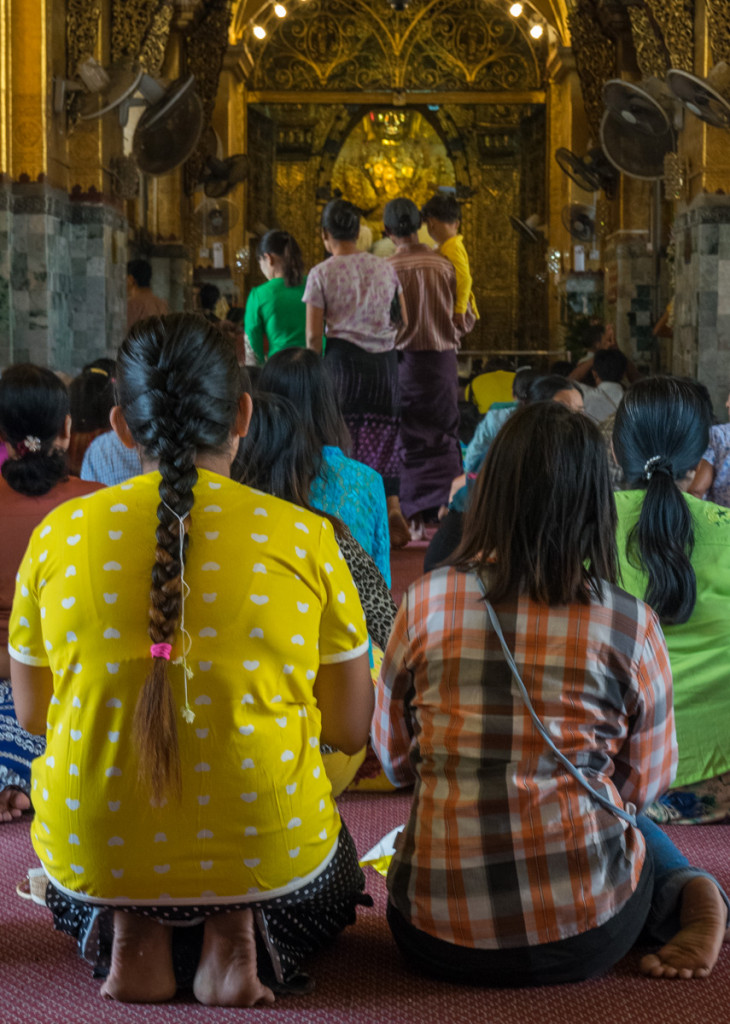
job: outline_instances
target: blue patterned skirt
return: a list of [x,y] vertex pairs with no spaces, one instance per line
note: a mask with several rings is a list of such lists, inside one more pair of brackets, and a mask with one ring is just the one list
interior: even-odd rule
[[8,680],[0,680],[0,790],[12,786],[30,795],[31,762],[45,751],[45,737],[33,736],[21,728],[16,717],[10,684]]

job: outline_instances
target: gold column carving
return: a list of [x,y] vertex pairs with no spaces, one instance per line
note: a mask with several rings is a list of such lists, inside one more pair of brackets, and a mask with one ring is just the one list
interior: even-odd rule
[[694,0],[646,0],[646,6],[655,23],[663,33],[665,45],[669,55],[671,67],[692,73],[694,69]]
[[155,76],[161,75],[166,53],[171,24],[174,12],[173,0],[162,0],[151,21],[139,54],[140,63],[149,73]]
[[9,141],[10,155],[8,171],[16,180],[25,174],[32,181],[47,172],[47,131],[46,16],[46,0],[11,0],[9,6],[10,52],[8,102],[10,110],[10,124]]
[[705,6],[712,59],[713,64],[723,61],[730,62],[730,15],[727,0],[705,0]]
[[[202,103],[204,112],[204,132],[211,122],[224,58],[228,45],[228,31],[232,16],[232,8],[228,0],[209,0],[185,31],[184,42],[185,68],[195,75],[197,91]],[[184,176],[186,192],[191,195],[199,179],[206,156],[205,149],[201,143],[185,165]]]
[[80,62],[86,56],[94,55],[98,37],[101,12],[101,0],[67,0],[66,21],[67,71],[68,77],[73,77]]
[[663,80],[669,67],[668,55],[663,41],[656,29],[655,24],[649,16],[645,7],[634,5],[629,8],[632,38],[638,64],[643,78],[654,77]]
[[144,40],[160,5],[160,0],[112,0],[111,17],[111,53],[112,61],[118,61],[125,57],[138,60]]
[[587,120],[594,139],[598,140],[600,123],[603,112],[603,102],[602,93],[605,82],[616,75],[616,48],[614,42],[605,35],[601,27],[593,0],[584,0],[569,13],[569,22],[577,70],[580,78]]

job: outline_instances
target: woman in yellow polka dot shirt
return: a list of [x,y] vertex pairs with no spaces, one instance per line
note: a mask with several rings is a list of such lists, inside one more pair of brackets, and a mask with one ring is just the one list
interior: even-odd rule
[[[11,675],[18,716],[26,729],[47,734],[47,753],[32,766],[33,844],[49,879],[47,900],[59,925],[76,936],[83,951],[109,972],[103,994],[127,1001],[165,1001],[188,979],[200,1001],[213,1005],[246,1005],[273,1001],[272,990],[297,984],[300,957],[352,921],[364,886],[350,838],[342,825],[322,766],[320,740],[354,753],[367,739],[373,702],[362,608],[329,524],[313,514],[230,481],[230,464],[250,419],[251,399],[243,390],[233,350],[211,324],[182,314],[140,322],[119,351],[114,427],[125,445],[139,447],[146,474],[57,508],[36,529],[21,567],[10,626]],[[193,921],[204,929],[199,960],[192,941],[173,963],[172,925]],[[105,918],[115,927],[111,950],[95,942]],[[255,926],[263,953],[256,971]]]

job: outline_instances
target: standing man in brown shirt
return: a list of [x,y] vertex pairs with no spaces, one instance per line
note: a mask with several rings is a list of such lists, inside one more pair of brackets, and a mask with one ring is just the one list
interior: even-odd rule
[[127,331],[139,320],[152,316],[161,316],[170,312],[167,302],[154,294],[150,287],[152,268],[147,260],[140,258],[127,262],[127,284],[128,292],[127,315]]
[[389,260],[395,268],[403,290],[408,320],[397,335],[401,413],[399,448],[401,463],[401,504],[404,514],[411,522],[413,536],[422,536],[423,519],[435,514],[448,500],[451,480],[462,472],[459,436],[457,352],[461,338],[454,319],[456,280],[455,269],[448,259],[417,240],[422,215],[410,199],[400,198],[387,203],[384,213],[385,232],[398,248]]

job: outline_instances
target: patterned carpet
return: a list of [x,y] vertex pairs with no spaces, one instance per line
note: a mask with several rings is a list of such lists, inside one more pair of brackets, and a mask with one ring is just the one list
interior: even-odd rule
[[[361,911],[357,925],[343,934],[333,947],[309,964],[318,987],[310,996],[283,999],[269,1010],[210,1010],[196,1005],[191,994],[183,994],[174,1003],[158,1007],[122,1006],[102,1001],[88,967],[78,959],[70,938],[52,931],[49,912],[15,896],[15,885],[33,860],[28,834],[28,821],[0,826],[0,976],[2,980],[1,1024],[174,1024],[178,1022],[206,1024],[261,1020],[265,1017],[292,1024],[482,1024],[719,1024],[730,1022],[730,948],[725,950],[710,980],[689,982],[650,981],[637,974],[638,954],[632,954],[606,978],[578,985],[534,990],[482,990],[444,985],[410,975],[403,967],[384,919],[385,882],[368,868],[368,889],[375,899],[374,909]],[[352,794],[341,799],[342,813],[362,853],[407,815],[408,794],[382,795]],[[694,861],[712,870],[725,885],[730,885],[730,866],[727,855],[730,826],[672,828],[672,837]]]

